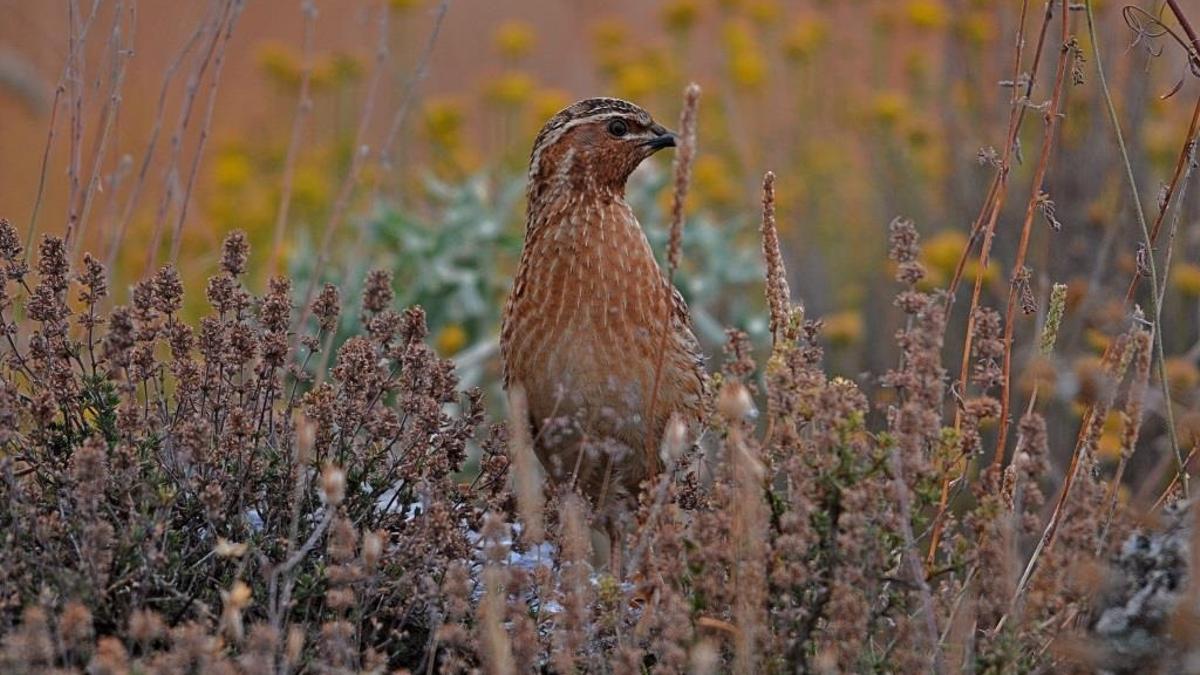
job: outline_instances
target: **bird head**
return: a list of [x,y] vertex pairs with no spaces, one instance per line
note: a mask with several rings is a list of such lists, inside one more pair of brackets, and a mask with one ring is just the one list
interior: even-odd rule
[[553,116],[543,127],[536,138],[531,155],[529,175],[531,200],[558,189],[571,190],[610,190],[622,194],[629,175],[647,158],[659,150],[676,145],[675,135],[653,119],[648,112],[636,105],[617,98],[592,98],[576,102]]

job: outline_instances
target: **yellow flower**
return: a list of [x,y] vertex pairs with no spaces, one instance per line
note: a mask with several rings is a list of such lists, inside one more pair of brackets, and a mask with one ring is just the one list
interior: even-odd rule
[[758,46],[750,26],[742,21],[731,20],[726,23],[723,30],[725,45],[729,55],[728,65],[730,78],[739,87],[745,89],[757,89],[765,82],[767,74],[767,61]]
[[967,244],[967,236],[959,230],[944,230],[927,239],[922,248],[922,257],[928,266],[941,272],[948,277],[952,275]]
[[791,60],[800,62],[809,60],[826,42],[828,35],[827,25],[821,20],[816,18],[798,20],[792,27],[784,38],[784,54]]
[[1096,352],[1102,352],[1106,351],[1111,341],[1110,337],[1102,331],[1092,328],[1087,328],[1084,333],[1085,342]]
[[706,202],[715,205],[726,205],[731,203],[737,198],[737,188],[729,169],[717,155],[705,154],[697,158],[693,170],[693,177],[697,195]]
[[293,190],[292,197],[296,205],[312,211],[319,211],[327,205],[329,198],[329,184],[318,168],[310,165],[304,165],[297,167],[293,182]]
[[945,25],[948,17],[945,8],[936,0],[911,0],[906,7],[906,15],[909,22],[919,29],[938,29]]
[[1186,412],[1176,418],[1176,426],[1178,441],[1184,447],[1192,448],[1200,442],[1200,411],[1191,410]]
[[492,82],[488,88],[488,97],[501,105],[515,107],[529,100],[536,87],[536,83],[530,75],[521,71],[510,71],[501,75]]
[[1119,457],[1121,448],[1121,434],[1124,424],[1120,413],[1112,411],[1105,418],[1098,444],[1098,453],[1100,457],[1110,460],[1115,460]]
[[464,120],[462,109],[458,102],[451,99],[442,98],[429,100],[425,105],[424,112],[424,125],[426,133],[435,144],[445,147],[455,148],[461,139],[461,132]]
[[905,69],[909,77],[918,80],[928,75],[930,71],[931,63],[926,53],[921,50],[914,50],[906,55],[905,60]]
[[871,102],[870,109],[870,116],[877,122],[883,126],[890,127],[900,120],[908,108],[908,103],[902,93],[885,91],[877,94]]
[[569,105],[571,98],[569,93],[559,89],[542,89],[534,94],[531,109],[534,121],[538,128],[547,120]]
[[618,69],[614,85],[619,96],[634,100],[640,99],[655,91],[659,85],[659,80],[657,72],[647,64],[639,62],[635,62],[624,65]]
[[535,41],[535,34],[533,29],[527,22],[512,20],[503,23],[497,28],[493,36],[493,43],[502,56],[515,60],[527,55],[533,48]]
[[447,325],[440,330],[435,341],[436,347],[439,353],[444,357],[451,357],[467,345],[468,336],[466,330],[459,324],[453,323]]
[[337,51],[330,57],[329,66],[334,84],[348,83],[360,79],[365,71],[362,59],[352,54],[342,51]]
[[257,58],[259,65],[264,71],[268,79],[287,87],[296,86],[300,80],[300,70],[299,59],[287,46],[279,42],[271,41],[263,44],[258,51]]
[[214,167],[214,178],[217,185],[223,188],[234,189],[245,185],[249,180],[252,173],[252,166],[247,156],[239,152],[227,152],[219,154]]
[[758,89],[765,83],[767,76],[767,62],[762,53],[755,49],[742,49],[731,55],[730,66],[730,75],[735,84],[744,89]]
[[749,15],[752,20],[758,24],[763,25],[768,25],[778,21],[782,11],[776,0],[755,0],[749,7]]
[[626,25],[619,20],[610,18],[602,20],[596,24],[593,30],[593,35],[596,48],[602,52],[616,49],[624,45],[628,32]]
[[1200,382],[1200,371],[1189,359],[1182,357],[1171,357],[1164,360],[1164,367],[1168,384],[1173,397],[1181,397],[1191,392]]
[[852,310],[848,310],[824,317],[822,321],[823,325],[823,335],[835,346],[844,346],[858,342],[862,338],[863,328],[863,319],[859,312]]
[[996,31],[994,23],[989,15],[982,11],[970,11],[959,23],[958,30],[967,42],[979,45],[990,43],[996,37]]
[[699,7],[696,0],[672,0],[663,7],[661,14],[663,24],[668,31],[679,33],[685,33],[693,27],[699,15]]
[[1172,271],[1171,278],[1173,284],[1180,292],[1189,297],[1200,297],[1200,265],[1185,262],[1177,264]]

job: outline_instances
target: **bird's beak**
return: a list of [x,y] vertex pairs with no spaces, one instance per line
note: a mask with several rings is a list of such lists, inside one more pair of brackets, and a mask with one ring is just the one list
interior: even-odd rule
[[676,146],[676,135],[663,127],[656,125],[651,129],[657,135],[643,142],[644,145],[655,151],[665,148]]

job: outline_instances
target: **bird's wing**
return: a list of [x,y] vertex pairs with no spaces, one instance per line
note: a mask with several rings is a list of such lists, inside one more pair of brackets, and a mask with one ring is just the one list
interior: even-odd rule
[[686,302],[678,288],[672,286],[672,327],[675,338],[691,361],[691,370],[695,380],[697,394],[702,398],[707,388],[707,375],[704,364],[705,359],[694,329],[689,309]]

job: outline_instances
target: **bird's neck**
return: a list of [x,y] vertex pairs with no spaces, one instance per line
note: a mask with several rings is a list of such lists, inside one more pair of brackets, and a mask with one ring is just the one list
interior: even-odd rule
[[546,232],[558,232],[557,236],[579,234],[595,229],[623,225],[639,226],[625,198],[624,188],[612,188],[589,184],[585,189],[572,189],[529,191],[526,238],[531,238]]

